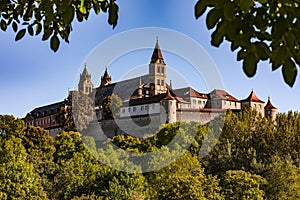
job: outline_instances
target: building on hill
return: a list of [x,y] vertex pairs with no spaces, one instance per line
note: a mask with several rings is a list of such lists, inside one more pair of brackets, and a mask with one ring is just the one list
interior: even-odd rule
[[245,99],[241,100],[242,105],[242,109],[245,109],[250,107],[255,110],[259,113],[264,117],[265,113],[264,108],[264,104],[265,102],[259,99],[256,95],[253,90],[252,90],[249,96]]
[[[134,120],[138,123],[143,124],[143,120],[148,119],[150,115],[154,120],[162,123],[170,123],[182,120],[185,121],[195,121],[203,123],[207,123],[215,117],[229,109],[235,112],[239,112],[243,109],[250,107],[258,111],[261,115],[275,119],[278,110],[274,107],[269,99],[265,107],[264,101],[260,100],[252,90],[250,94],[246,99],[240,100],[223,90],[215,89],[209,93],[202,93],[193,88],[189,87],[173,89],[171,80],[169,86],[167,83],[167,67],[157,39],[148,67],[148,74],[140,76],[130,79],[117,82],[113,82],[107,67],[105,70],[100,82],[99,87],[93,88],[91,77],[86,66],[80,76],[78,87],[78,91],[91,96],[94,101],[98,119],[96,121],[103,122],[102,115],[103,111],[101,107],[103,99],[114,94],[118,95],[122,99],[123,103],[120,109],[120,117],[117,119],[130,126],[129,120]],[[50,132],[59,131],[60,125],[55,122],[55,115],[57,115],[60,106],[66,106],[62,101],[58,103],[44,106],[33,110],[25,116],[26,125],[40,126],[49,130]]]

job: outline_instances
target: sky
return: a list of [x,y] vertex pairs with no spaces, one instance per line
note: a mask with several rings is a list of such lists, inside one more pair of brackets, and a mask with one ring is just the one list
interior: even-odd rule
[[[94,86],[99,87],[100,76],[107,65],[114,82],[126,78],[145,73],[148,69],[147,65],[150,60],[157,36],[159,40],[168,69],[168,80],[172,79],[173,87],[180,87],[186,83],[201,92],[211,92],[205,81],[207,77],[201,77],[192,71],[193,65],[187,57],[197,52],[193,48],[189,49],[182,46],[183,40],[177,41],[163,32],[172,32],[183,37],[188,41],[192,41],[200,47],[208,62],[214,66],[212,71],[217,72],[216,82],[221,80],[226,91],[238,99],[245,99],[253,89],[257,96],[265,102],[270,95],[273,104],[278,108],[279,112],[286,112],[290,110],[299,111],[300,85],[298,76],[293,88],[284,83],[280,69],[274,72],[271,71],[271,66],[266,62],[259,64],[257,74],[252,78],[248,78],[243,71],[241,62],[236,61],[236,52],[231,52],[229,43],[224,41],[219,48],[211,47],[210,42],[211,31],[207,31],[204,15],[197,21],[194,16],[194,6],[196,1],[168,0],[117,0],[120,9],[118,25],[113,29],[107,22],[107,14],[102,13],[98,16],[92,14],[88,20],[82,23],[74,22],[69,44],[62,42],[59,50],[55,53],[49,48],[49,41],[42,41],[41,36],[33,37],[26,35],[22,40],[14,42],[15,34],[10,27],[6,32],[0,31],[0,98],[0,114],[9,114],[21,118],[36,107],[60,101],[67,97],[68,91],[76,89],[78,77],[85,62],[92,75]],[[127,44],[125,39],[118,49],[117,44],[104,46],[126,32],[136,31],[143,30],[145,34],[139,35],[133,42],[135,50],[128,51],[111,60],[103,59],[111,56],[109,52],[118,53]],[[198,61],[203,69],[211,69],[200,55]],[[174,47],[184,51],[185,56],[174,53]],[[139,44],[143,44],[140,49],[136,48]],[[184,81],[179,82],[183,77]]]

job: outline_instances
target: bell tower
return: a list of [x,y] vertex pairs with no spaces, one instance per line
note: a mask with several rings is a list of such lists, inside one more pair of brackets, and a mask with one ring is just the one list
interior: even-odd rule
[[151,87],[151,95],[154,95],[164,93],[166,92],[166,65],[158,42],[158,38],[157,37],[155,48],[153,52],[149,66],[149,76]]
[[80,78],[78,86],[78,91],[84,93],[84,94],[88,94],[92,93],[93,89],[93,84],[91,79],[91,75],[89,74],[85,64],[84,70],[83,71],[81,75],[80,73]]

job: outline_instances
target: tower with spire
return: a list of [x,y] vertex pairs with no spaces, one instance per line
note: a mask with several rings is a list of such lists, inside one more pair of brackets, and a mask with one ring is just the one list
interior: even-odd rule
[[84,94],[88,94],[92,93],[93,89],[93,84],[91,79],[91,75],[89,73],[87,69],[86,65],[85,63],[84,69],[82,73],[81,75],[80,73],[80,79],[78,85],[78,91],[84,93]]
[[101,76],[101,82],[100,87],[105,86],[111,84],[111,75],[110,77],[108,73],[107,66],[103,76]]
[[270,99],[270,97],[268,97],[268,101],[264,109],[265,109],[265,116],[270,118],[274,121],[276,118],[276,116],[278,111],[276,107],[274,106],[273,105]]
[[158,38],[156,38],[156,43],[155,48],[152,54],[151,60],[149,66],[149,79],[151,86],[151,95],[154,95],[164,93],[166,92],[166,65],[158,42]]
[[242,100],[241,101],[241,105],[242,109],[245,109],[250,107],[254,110],[255,110],[262,115],[263,118],[265,113],[264,110],[264,104],[265,102],[259,99],[254,92],[252,88],[252,90],[250,94],[246,99]]

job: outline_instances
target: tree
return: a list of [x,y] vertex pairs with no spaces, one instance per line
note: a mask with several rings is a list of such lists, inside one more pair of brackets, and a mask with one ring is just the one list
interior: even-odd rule
[[204,14],[207,9],[206,24],[208,29],[214,29],[210,39],[213,46],[219,47],[224,39],[231,43],[231,51],[238,51],[237,56],[238,61],[243,60],[243,70],[248,77],[252,77],[256,74],[257,64],[261,61],[269,61],[272,65],[272,71],[276,70],[281,67],[284,79],[287,84],[292,87],[296,79],[298,67],[300,63],[300,41],[298,36],[300,33],[300,24],[299,20],[300,14],[298,1],[288,0],[269,1],[265,0],[198,0],[195,6],[195,17],[198,18]]
[[63,131],[80,131],[80,132],[86,129],[91,121],[93,120],[94,110],[94,104],[92,98],[86,94],[76,91],[72,91],[64,101],[64,103],[62,107],[61,105],[59,112],[56,116],[56,121],[63,127]]
[[15,39],[16,41],[22,39],[27,31],[31,36],[38,35],[43,32],[42,40],[48,40],[50,37],[50,46],[53,51],[57,51],[60,44],[60,40],[63,40],[69,44],[69,37],[74,19],[76,17],[78,22],[82,22],[84,20],[88,20],[92,8],[97,16],[101,12],[108,12],[108,23],[114,27],[117,25],[118,13],[118,7],[114,0],[68,0],[62,1],[56,0],[52,1],[44,0],[27,0],[29,1],[21,0],[16,1],[4,0],[0,2],[0,20],[2,30],[5,32],[10,25],[15,33],[17,32]]
[[221,181],[222,191],[224,195],[225,199],[255,199],[260,200],[264,199],[264,192],[261,188],[266,184],[266,180],[260,176],[256,175],[253,175],[247,172],[245,172],[241,170],[231,170],[226,172]]
[[122,105],[122,100],[118,95],[114,94],[111,94],[113,95],[104,98],[102,102],[102,106],[103,118],[106,119],[111,119],[116,118],[120,116],[120,108]]
[[9,140],[5,140],[1,141],[0,146],[0,198],[3,199],[47,199],[47,197],[40,182],[38,174],[35,174],[33,164],[27,162],[27,154],[25,149],[22,143],[21,139],[12,136]]

